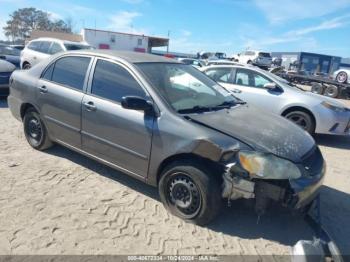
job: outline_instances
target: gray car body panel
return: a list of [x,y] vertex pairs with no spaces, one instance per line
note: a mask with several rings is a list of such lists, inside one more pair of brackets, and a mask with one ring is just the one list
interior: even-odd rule
[[[247,150],[255,148],[266,152],[275,153],[295,161],[305,152],[315,146],[314,141],[302,130],[288,124],[283,118],[276,116],[266,116],[260,123],[265,122],[264,129],[258,143],[254,143],[259,130],[245,132],[246,128],[251,129],[250,124],[255,124],[246,120],[256,118],[258,111],[243,105],[238,105],[231,109],[229,114],[224,110],[202,114],[180,115],[170,109],[161,96],[153,89],[134,63],[140,62],[177,63],[177,61],[145,54],[137,54],[129,52],[106,52],[85,50],[62,53],[51,57],[27,71],[18,71],[14,73],[10,95],[8,99],[11,112],[17,119],[21,120],[21,111],[24,105],[28,104],[32,105],[42,114],[44,123],[48,126],[50,138],[55,141],[83,154],[153,185],[157,185],[159,171],[163,163],[174,156],[191,154],[201,158],[216,162],[220,161],[222,154],[228,150],[241,149]],[[93,67],[95,59],[107,59],[123,65],[137,80],[153,102],[155,106],[156,116],[148,115],[144,112],[125,109],[118,104],[90,95],[90,87]],[[60,86],[40,78],[44,69],[56,59],[67,55],[74,55],[91,56],[92,60],[86,78],[83,92]],[[296,139],[290,151],[280,151],[289,140],[278,141],[284,136]],[[87,112],[83,103],[93,100],[97,108],[96,112]],[[44,94],[40,94],[39,86],[47,84],[48,92]],[[44,98],[48,93],[53,97]],[[216,125],[222,125],[218,130]],[[281,128],[284,124],[288,128]],[[288,136],[289,132],[294,135]]]

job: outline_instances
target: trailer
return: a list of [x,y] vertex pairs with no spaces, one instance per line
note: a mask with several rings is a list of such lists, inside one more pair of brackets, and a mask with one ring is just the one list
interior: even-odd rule
[[340,83],[336,81],[325,76],[317,75],[313,76],[313,75],[302,74],[302,72],[297,72],[280,70],[271,70],[271,72],[281,77],[294,84],[298,84],[309,85],[311,86],[311,92],[318,94],[323,95],[334,98],[339,98],[350,99],[350,84]]

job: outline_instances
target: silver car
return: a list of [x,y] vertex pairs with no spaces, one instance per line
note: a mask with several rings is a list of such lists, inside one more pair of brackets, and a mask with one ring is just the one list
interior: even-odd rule
[[325,165],[322,155],[311,136],[292,123],[279,116],[267,113],[262,114],[254,107],[239,101],[225,89],[193,67],[164,57],[131,52],[99,51],[66,52],[55,55],[28,70],[14,71],[10,81],[9,108],[14,116],[23,123],[26,139],[33,148],[43,150],[57,143],[112,167],[158,188],[162,202],[169,211],[185,220],[200,224],[208,223],[219,212],[222,198],[233,200],[241,198],[256,199],[258,213],[262,214],[270,199],[295,209],[302,209],[309,206],[317,195],[324,179]]
[[285,80],[273,74],[255,67],[241,66],[211,66],[200,70],[229,90],[234,93],[234,95],[242,100],[254,105],[262,110],[271,112],[285,117],[298,125],[311,134],[318,133],[322,134],[343,135],[349,135],[350,123],[350,109],[340,102],[334,99],[308,92],[291,85]]

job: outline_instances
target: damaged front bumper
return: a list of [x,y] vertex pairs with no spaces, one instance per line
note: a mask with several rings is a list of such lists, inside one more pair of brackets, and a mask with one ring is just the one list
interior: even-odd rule
[[292,248],[292,262],[324,261],[343,262],[342,256],[337,246],[321,225],[320,214],[320,198],[319,191],[323,183],[325,176],[325,164],[320,174],[312,176],[305,176],[292,180],[272,180],[256,179],[250,180],[236,174],[232,174],[232,164],[227,166],[226,171],[223,176],[223,187],[222,196],[230,201],[242,198],[249,199],[255,199],[255,209],[259,216],[263,214],[271,200],[278,202],[285,206],[302,211],[306,214],[305,219],[309,226],[314,230],[315,236],[313,240],[299,240]]
[[270,201],[278,202],[285,206],[295,209],[300,209],[310,204],[316,198],[323,183],[325,175],[325,164],[320,173],[312,176],[303,176],[297,179],[288,180],[288,179],[275,180],[254,178],[256,179],[250,179],[234,172],[234,164],[230,164],[226,166],[226,171],[223,175],[223,186],[222,197],[229,200],[234,200],[242,198],[249,199],[255,199],[256,209],[259,215],[264,213]]
[[314,202],[312,207],[307,214],[305,218],[306,221],[313,230],[315,235],[314,240],[300,240],[292,247],[291,254],[291,261],[296,262],[328,261],[333,262],[343,262],[343,258],[336,244],[330,236],[322,226],[321,221],[321,215],[320,196],[318,196]]

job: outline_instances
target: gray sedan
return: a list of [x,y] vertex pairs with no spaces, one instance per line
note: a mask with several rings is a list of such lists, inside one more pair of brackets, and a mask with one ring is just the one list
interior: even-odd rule
[[112,167],[158,188],[162,202],[169,211],[185,220],[200,224],[208,223],[219,212],[222,198],[233,200],[243,198],[256,200],[258,214],[263,213],[270,199],[295,209],[301,209],[310,205],[317,195],[324,179],[325,165],[322,155],[311,136],[292,123],[277,115],[266,113],[262,114],[254,107],[244,103],[195,68],[167,58],[140,53],[107,51],[77,51],[57,54],[26,71],[15,71],[12,76],[8,101],[12,114],[23,123],[25,136],[32,147],[38,150],[44,150],[57,143]]
[[263,110],[268,111],[283,116],[292,121],[311,134],[316,133],[338,135],[350,135],[350,109],[335,99],[307,92],[295,86],[290,85],[287,81],[273,74],[255,67],[234,65],[236,66],[213,66],[201,69],[203,72],[229,90],[237,97]]

